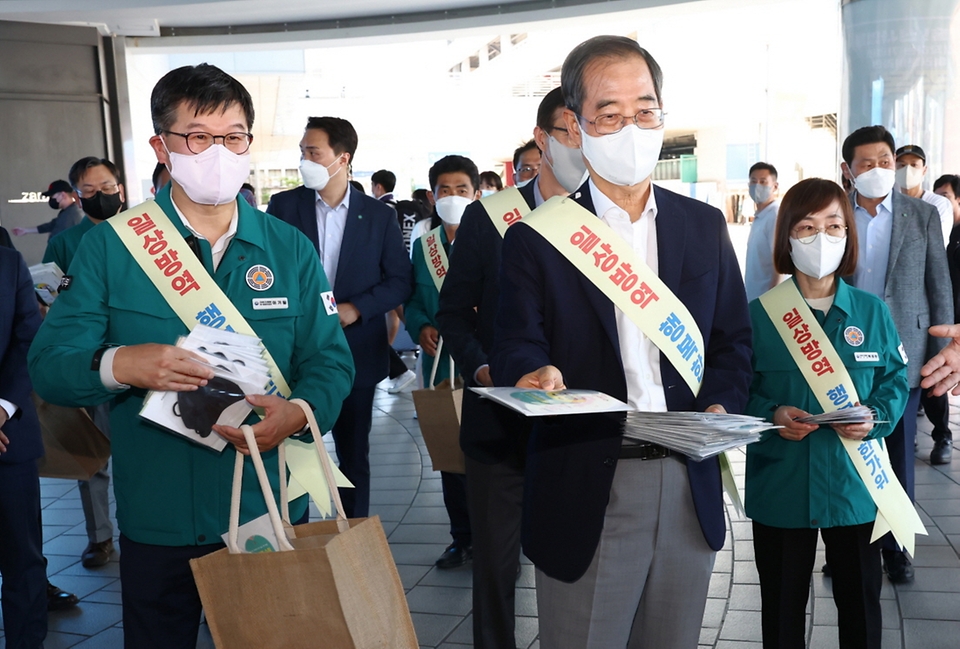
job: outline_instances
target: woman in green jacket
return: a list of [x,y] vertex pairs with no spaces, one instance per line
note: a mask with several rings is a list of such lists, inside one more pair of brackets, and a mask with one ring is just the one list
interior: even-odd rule
[[[881,636],[880,594],[882,579],[880,544],[870,542],[877,509],[840,439],[877,439],[889,435],[904,411],[908,393],[906,363],[894,323],[884,301],[839,279],[853,274],[857,262],[858,240],[851,205],[840,186],[823,179],[807,179],[792,187],[783,198],[775,230],[774,261],[777,272],[791,276],[805,305],[797,298],[798,314],[816,319],[849,375],[860,402],[874,410],[876,422],[825,426],[801,423],[796,419],[825,411],[760,300],[750,302],[753,330],[753,381],[746,413],[767,418],[782,428],[764,433],[761,440],[747,448],[746,487],[746,513],[753,521],[754,550],[761,586],[763,648],[805,648],[806,608],[819,531],[826,546],[827,563],[831,566],[841,648],[879,648]],[[831,392],[836,406],[846,406],[844,393]],[[799,345],[806,332],[798,327],[790,344]]]

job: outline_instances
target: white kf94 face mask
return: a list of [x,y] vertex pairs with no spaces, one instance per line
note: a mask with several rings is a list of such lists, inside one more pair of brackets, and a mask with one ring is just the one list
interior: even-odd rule
[[436,209],[442,221],[448,225],[459,225],[466,207],[474,200],[470,198],[462,196],[453,195],[441,198],[436,201]]
[[633,186],[643,181],[651,175],[658,161],[663,141],[663,128],[651,129],[641,129],[631,124],[622,128],[619,132],[601,136],[591,136],[581,129],[582,137],[581,151],[596,173],[609,182],[621,186]]
[[248,179],[250,170],[250,154],[235,154],[221,144],[214,144],[200,154],[188,155],[168,151],[169,161],[168,169],[173,180],[179,184],[193,203],[209,205],[219,205],[235,201],[243,184]]
[[864,197],[876,199],[885,197],[893,188],[896,178],[896,172],[891,169],[876,167],[853,178],[856,191]]
[[[310,189],[317,191],[322,191],[327,185],[332,176],[329,173],[329,167],[337,163],[339,158],[327,166],[304,159],[300,160],[300,172],[305,186]],[[342,167],[332,175],[338,174],[343,168]]]
[[583,182],[586,172],[586,168],[580,148],[568,148],[552,135],[548,135],[545,155],[543,156],[542,163],[548,165],[552,170],[554,176],[563,188],[569,193],[575,192]]
[[817,279],[821,279],[836,271],[841,262],[846,248],[847,238],[839,239],[832,238],[821,232],[817,234],[815,240],[809,244],[805,244],[794,238],[790,238],[791,258],[796,269],[806,275]]

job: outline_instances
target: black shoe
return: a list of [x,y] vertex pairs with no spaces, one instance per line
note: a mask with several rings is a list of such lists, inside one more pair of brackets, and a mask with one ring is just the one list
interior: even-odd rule
[[948,439],[942,439],[937,441],[936,441],[930,455],[930,463],[933,465],[942,465],[951,463],[952,451],[952,440]]
[[906,583],[913,581],[914,577],[914,570],[910,561],[905,552],[898,550],[889,550],[883,549],[882,554],[883,558],[884,570],[887,574],[890,581],[895,584]]
[[832,572],[830,568],[829,564],[825,563],[822,567],[821,573],[825,576],[823,577],[832,578]]
[[106,565],[110,560],[110,556],[114,551],[114,545],[112,539],[97,543],[89,543],[82,555],[82,566],[88,568],[100,567]]
[[76,595],[66,592],[47,581],[47,608],[48,612],[58,611],[73,607],[78,604],[79,600]]
[[438,569],[452,569],[463,565],[472,559],[472,547],[459,545],[456,542],[447,547],[435,564]]

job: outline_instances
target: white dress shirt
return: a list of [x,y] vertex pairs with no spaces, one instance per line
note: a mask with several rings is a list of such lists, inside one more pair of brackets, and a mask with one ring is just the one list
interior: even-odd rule
[[953,219],[953,209],[948,199],[933,192],[924,190],[921,199],[929,204],[933,205],[938,211],[941,223],[941,227],[944,237],[944,242],[945,248],[949,243],[950,234],[954,226]]
[[892,228],[892,191],[884,199],[878,206],[876,216],[872,216],[868,211],[855,202],[854,212],[859,242],[859,254],[857,266],[853,279],[854,286],[884,299],[885,281],[889,257]]
[[343,199],[338,206],[329,206],[316,191],[316,214],[321,261],[331,289],[334,288],[340,253],[349,206],[350,188],[348,187]]
[[755,214],[748,238],[746,256],[745,277],[744,281],[748,301],[755,299],[774,286],[779,280],[779,275],[774,268],[773,259],[773,248],[775,227],[779,206],[778,200],[773,202]]
[[[660,351],[620,309],[615,307],[618,338],[627,387],[627,402],[634,410],[662,412],[668,410],[660,372]],[[659,272],[657,235],[656,224],[657,208],[652,184],[649,193],[649,197],[640,218],[635,222],[630,222],[630,216],[599,190],[591,180],[589,185],[595,210],[598,217],[631,246],[639,259],[647,264],[655,273]]]

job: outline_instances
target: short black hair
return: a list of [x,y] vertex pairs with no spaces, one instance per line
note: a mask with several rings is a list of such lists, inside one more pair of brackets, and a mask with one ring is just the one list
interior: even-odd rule
[[101,166],[105,166],[112,175],[118,184],[122,183],[121,177],[118,169],[114,163],[107,159],[90,156],[82,158],[74,163],[71,167],[68,174],[69,183],[74,189],[78,189],[81,180],[86,171],[94,167]]
[[750,167],[748,174],[748,176],[753,174],[756,171],[765,171],[769,172],[772,177],[776,180],[778,179],[778,173],[775,167],[771,164],[763,162],[757,162]]
[[362,184],[358,181],[354,180],[349,180],[350,187],[351,186],[362,194],[366,194]]
[[539,128],[550,135],[553,125],[553,115],[557,109],[564,107],[564,101],[561,88],[558,86],[545,95],[538,108],[536,124]]
[[891,133],[882,125],[874,125],[859,128],[849,135],[844,141],[842,147],[842,157],[848,166],[852,164],[856,147],[868,144],[884,143],[889,146],[891,155],[894,155],[896,148],[894,139]]
[[358,144],[358,136],[356,130],[349,121],[338,117],[324,116],[322,117],[309,117],[305,129],[316,129],[323,130],[327,135],[330,146],[338,156],[345,152],[350,155],[350,164],[352,165]]
[[251,96],[244,86],[234,78],[217,67],[206,63],[202,63],[196,66],[184,66],[170,71],[159,80],[152,91],[151,100],[151,112],[155,134],[160,134],[171,127],[176,120],[176,111],[183,102],[194,111],[194,115],[211,114],[218,111],[222,113],[236,103],[245,115],[248,129],[252,129],[254,121],[254,108]]
[[535,149],[539,152],[541,152],[535,140],[533,138],[515,150],[513,156],[513,167],[516,172],[518,168],[520,157],[525,152]]
[[469,177],[475,192],[479,189],[479,172],[475,163],[470,159],[466,157],[458,155],[447,155],[436,162],[429,170],[429,175],[430,189],[435,190],[440,175],[448,173],[464,173]]
[[658,104],[662,104],[661,92],[663,81],[663,74],[659,65],[650,53],[639,45],[635,40],[620,36],[603,35],[591,38],[575,47],[566,57],[561,70],[561,86],[564,100],[567,108],[580,115],[586,92],[583,77],[587,66],[597,59],[624,59],[637,55],[646,62],[652,78]]
[[385,191],[389,193],[394,191],[396,184],[396,177],[394,173],[388,170],[382,169],[371,175],[371,182],[382,186]]
[[484,171],[479,176],[480,185],[485,184],[495,186],[498,192],[503,189],[503,185],[501,177],[495,171]]
[[945,174],[940,177],[934,182],[933,187],[934,191],[945,185],[950,185],[955,197],[960,197],[960,176],[953,174]]

